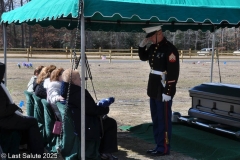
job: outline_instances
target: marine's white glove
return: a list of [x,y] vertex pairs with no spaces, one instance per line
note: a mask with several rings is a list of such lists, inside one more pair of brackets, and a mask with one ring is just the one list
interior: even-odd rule
[[162,94],[162,101],[165,102],[170,101],[171,100],[171,96],[165,95],[167,94]]
[[150,41],[146,38],[144,38],[139,45],[139,47],[145,47],[149,42]]

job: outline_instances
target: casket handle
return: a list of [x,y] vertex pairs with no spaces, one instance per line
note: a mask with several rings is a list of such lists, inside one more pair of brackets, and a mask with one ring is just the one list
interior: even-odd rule
[[211,112],[214,112],[215,114],[214,110],[216,110],[216,102],[213,102],[213,107],[211,108]]
[[229,110],[228,115],[231,115],[229,114],[234,113],[234,106],[232,105],[230,105],[230,112]]

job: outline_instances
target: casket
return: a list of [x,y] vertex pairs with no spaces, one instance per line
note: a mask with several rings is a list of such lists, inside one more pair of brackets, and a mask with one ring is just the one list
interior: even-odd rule
[[189,116],[192,117],[199,119],[205,120],[219,124],[240,128],[240,86],[238,85],[227,84],[219,83],[204,83],[202,84],[194,87],[189,90],[190,95],[192,98],[192,105],[188,112]]

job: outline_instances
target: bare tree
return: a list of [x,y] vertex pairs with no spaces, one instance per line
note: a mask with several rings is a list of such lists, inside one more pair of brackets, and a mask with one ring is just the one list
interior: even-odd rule
[[176,32],[174,32],[173,35],[173,40],[172,41],[173,45],[175,45],[176,37]]
[[236,46],[236,50],[240,49],[239,48],[239,43],[238,45],[239,41],[239,27],[237,28],[235,28],[235,38]]
[[[21,24],[21,30],[22,36],[21,34],[22,38],[22,45],[21,45],[23,49],[24,47],[24,26],[23,25],[25,24]],[[21,6],[23,6],[23,0],[19,1],[21,2]]]
[[[11,25],[10,30],[12,27],[13,32],[13,36],[14,42],[13,46],[17,47],[15,46],[17,46],[17,41],[16,30],[15,25]],[[11,6],[11,10],[15,9],[14,8],[14,4],[13,0],[10,1]]]
[[195,31],[194,34],[195,32],[195,38],[194,49],[197,50],[198,38],[199,31]]

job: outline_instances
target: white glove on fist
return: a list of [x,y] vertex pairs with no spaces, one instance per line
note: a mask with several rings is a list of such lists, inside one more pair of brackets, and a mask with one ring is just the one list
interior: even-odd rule
[[143,39],[139,45],[139,47],[145,47],[149,42],[150,41],[146,38],[144,39]]
[[166,102],[171,100],[171,96],[165,95],[167,94],[162,94],[162,101],[164,102],[165,101]]

